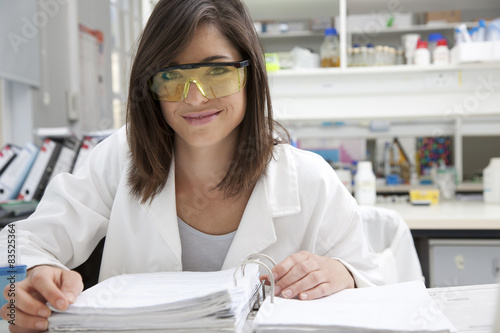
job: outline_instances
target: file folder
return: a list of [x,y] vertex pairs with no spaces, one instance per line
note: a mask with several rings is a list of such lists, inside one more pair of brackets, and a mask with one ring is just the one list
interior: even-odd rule
[[101,140],[101,139],[97,137],[85,136],[82,141],[81,144],[80,148],[75,159],[73,170],[74,171],[78,170],[83,163],[87,158],[92,150]]
[[14,160],[0,176],[0,201],[16,199],[23,184],[26,179],[40,148],[31,142],[26,144],[18,155]]
[[54,166],[53,171],[50,177],[49,181],[53,179],[57,175],[61,173],[66,172],[70,173],[72,171],[75,161],[76,155],[79,149],[80,145],[80,140],[74,137],[65,137],[62,142],[62,147],[60,153]]
[[42,145],[34,163],[16,199],[25,201],[36,200],[40,200],[50,179],[52,172],[53,174],[54,167],[62,149],[62,144],[50,139],[45,139]]
[[20,148],[14,145],[8,144],[7,144],[1,148],[0,153],[0,175],[3,173],[8,166],[14,159],[16,157],[20,150]]

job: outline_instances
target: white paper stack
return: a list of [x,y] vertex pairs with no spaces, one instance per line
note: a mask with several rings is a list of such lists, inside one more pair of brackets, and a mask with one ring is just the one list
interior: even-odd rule
[[293,299],[276,298],[273,305],[267,299],[261,306],[254,321],[254,331],[258,333],[271,332],[394,332],[402,333],[407,332],[456,332],[455,328],[442,312],[438,305],[430,297],[423,283],[418,281],[382,286],[344,290],[340,292],[324,298],[310,301],[304,301]]
[[259,279],[258,265],[250,264],[245,269],[245,275],[238,274],[236,287],[233,280],[234,269],[214,272],[169,272],[121,275],[106,280],[83,292],[71,306],[64,312],[55,311],[49,319],[49,329],[66,331],[85,330],[150,330],[157,329],[182,332],[213,332],[218,331],[240,332],[261,286]]

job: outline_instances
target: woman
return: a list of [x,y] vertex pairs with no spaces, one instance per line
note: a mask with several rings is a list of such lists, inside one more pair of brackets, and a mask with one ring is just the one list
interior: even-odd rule
[[[266,253],[280,263],[272,270],[276,281],[276,293],[288,298],[313,299],[329,295],[342,289],[370,285],[379,278],[375,265],[370,261],[360,217],[354,200],[341,183],[329,165],[316,155],[296,149],[275,139],[274,125],[262,49],[248,14],[239,0],[161,0],[155,8],[144,30],[131,71],[127,125],[95,148],[85,166],[73,175],[63,174],[53,180],[34,214],[27,220],[16,224],[23,262],[31,268],[26,279],[18,284],[16,325],[32,329],[45,330],[50,312],[44,301],[64,310],[82,290],[81,277],[75,272],[68,270],[84,262],[101,239],[106,236],[99,280],[123,273],[192,270],[216,270],[235,267],[249,255],[258,252]],[[4,319],[6,311],[5,306],[0,313]]]

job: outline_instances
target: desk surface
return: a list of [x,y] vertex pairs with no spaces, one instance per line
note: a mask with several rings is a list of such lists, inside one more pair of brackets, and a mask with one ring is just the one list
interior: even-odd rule
[[404,219],[411,229],[416,230],[439,230],[500,230],[500,205],[496,204],[486,204],[482,202],[468,201],[453,201],[451,202],[441,202],[437,205],[423,206],[414,206],[409,203],[393,203],[377,204],[376,207],[382,207],[396,210]]

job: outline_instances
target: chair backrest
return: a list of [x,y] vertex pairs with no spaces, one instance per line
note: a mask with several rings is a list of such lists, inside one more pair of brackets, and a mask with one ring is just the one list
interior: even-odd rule
[[409,227],[400,215],[394,210],[370,206],[359,206],[359,210],[362,217],[366,236],[370,247],[370,253],[373,260],[379,264],[383,276],[387,284],[417,280],[424,281],[421,266]]

